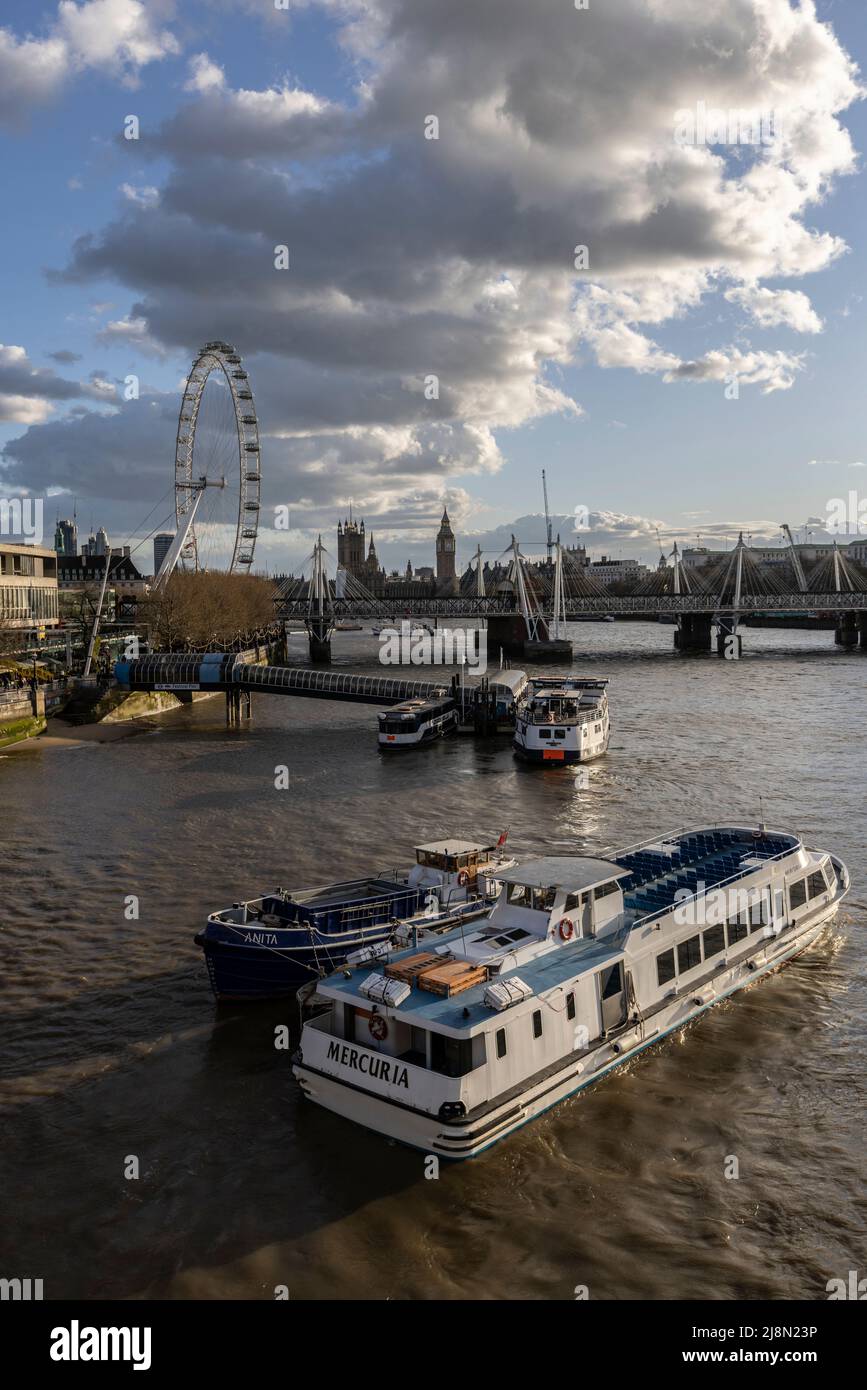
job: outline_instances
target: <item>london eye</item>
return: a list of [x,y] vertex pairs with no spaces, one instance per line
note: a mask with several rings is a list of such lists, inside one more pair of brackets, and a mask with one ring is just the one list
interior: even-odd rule
[[252,390],[240,356],[231,344],[219,340],[206,343],[197,355],[187,379],[180,408],[176,444],[175,471],[175,504],[178,533],[187,532],[178,562],[185,570],[216,569],[231,572],[250,572],[253,562],[259,522],[261,476],[259,430]]

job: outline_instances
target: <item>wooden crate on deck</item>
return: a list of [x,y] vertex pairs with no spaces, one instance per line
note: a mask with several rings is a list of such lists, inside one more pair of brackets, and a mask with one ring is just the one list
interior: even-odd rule
[[487,972],[484,966],[475,966],[463,961],[453,961],[440,964],[433,968],[426,969],[417,978],[418,987],[435,994],[449,997],[469,989],[487,980]]
[[414,986],[418,984],[418,976],[423,972],[441,963],[441,957],[431,952],[421,952],[384,966],[384,972],[386,976],[400,980]]

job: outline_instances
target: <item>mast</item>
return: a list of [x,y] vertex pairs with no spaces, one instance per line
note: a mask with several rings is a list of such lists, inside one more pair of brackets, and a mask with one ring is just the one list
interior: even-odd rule
[[546,542],[547,556],[549,563],[551,559],[553,545],[552,536],[552,524],[550,518],[545,470],[542,468],[542,476],[544,507],[546,526]]

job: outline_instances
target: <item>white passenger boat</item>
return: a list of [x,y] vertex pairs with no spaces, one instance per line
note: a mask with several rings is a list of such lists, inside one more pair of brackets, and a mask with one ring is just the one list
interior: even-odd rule
[[787,962],[814,943],[849,888],[848,870],[833,854],[807,848],[796,835],[759,826],[686,830],[600,858],[552,857],[525,862],[500,874],[503,886],[491,916],[480,928],[451,930],[421,951],[412,947],[320,980],[315,998],[322,1011],[304,1024],[293,1070],[306,1096],[334,1112],[432,1155],[456,1159],[474,1156],[745,986]]
[[516,755],[530,763],[575,763],[589,761],[604,754],[608,746],[610,731],[607,680],[569,678],[531,678],[517,706],[513,747]]

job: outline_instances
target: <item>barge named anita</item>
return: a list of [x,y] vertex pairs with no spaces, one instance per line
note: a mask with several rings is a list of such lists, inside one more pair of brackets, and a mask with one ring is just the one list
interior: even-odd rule
[[795,834],[734,826],[682,831],[601,858],[557,857],[535,859],[501,873],[502,889],[490,919],[470,930],[451,930],[425,950],[410,949],[339,972],[319,984],[292,1068],[308,1098],[342,1116],[430,1154],[459,1160],[479,1153],[737,991],[790,960],[815,941],[849,889],[849,872],[835,855],[807,848]]
[[505,832],[494,846],[458,838],[416,847],[416,863],[408,869],[380,870],[368,876],[325,886],[293,890],[281,888],[210,914],[205,929],[194,937],[204,951],[212,990],[219,1000],[255,1000],[293,995],[298,988],[339,967],[350,953],[391,940],[412,939],[488,914],[500,889],[499,873],[516,862],[505,857]]

